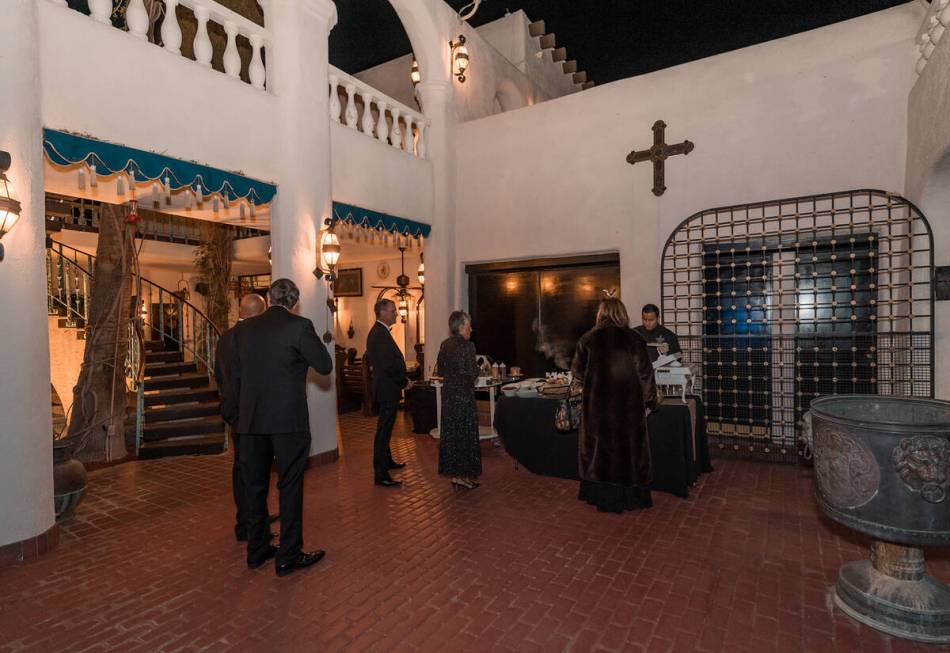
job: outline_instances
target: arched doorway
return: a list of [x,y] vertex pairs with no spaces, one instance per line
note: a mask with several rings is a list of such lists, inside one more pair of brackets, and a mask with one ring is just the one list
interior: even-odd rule
[[714,452],[791,462],[798,460],[802,420],[812,401],[819,395],[852,393],[933,397],[933,238],[929,222],[914,205],[897,195],[875,190],[858,190],[717,208],[699,212],[683,221],[667,240],[662,259],[662,308],[665,325],[679,335],[684,361],[701,373],[706,426]]

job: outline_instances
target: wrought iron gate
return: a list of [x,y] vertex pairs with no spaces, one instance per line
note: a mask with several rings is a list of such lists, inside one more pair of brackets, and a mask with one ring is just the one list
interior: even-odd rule
[[710,209],[684,220],[667,240],[661,265],[663,323],[678,334],[684,361],[700,373],[707,429],[714,452],[793,462],[800,456],[802,419],[812,400],[820,395],[857,393],[933,397],[933,244],[931,228],[919,210],[901,196],[874,190],[858,190]]

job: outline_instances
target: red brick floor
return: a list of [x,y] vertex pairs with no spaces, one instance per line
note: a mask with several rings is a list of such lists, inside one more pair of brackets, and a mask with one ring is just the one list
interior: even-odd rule
[[[305,543],[328,550],[327,558],[315,568],[278,580],[271,566],[247,571],[242,546],[233,540],[228,455],[138,462],[91,473],[88,498],[64,529],[61,547],[36,562],[0,571],[0,651],[427,651],[716,651],[760,653],[770,651],[919,651],[935,649],[896,640],[855,624],[830,607],[828,591],[842,562],[866,556],[865,541],[817,516],[809,469],[719,459],[716,472],[701,479],[688,501],[657,493],[653,510],[617,516],[601,514],[576,499],[576,483],[536,476],[515,466],[502,450],[485,447],[483,487],[457,494],[436,473],[437,443],[424,437],[399,434],[393,439],[398,458],[408,462],[402,490],[373,487],[370,473],[371,423],[353,416],[342,419],[344,454],[338,463],[307,471],[305,507]],[[930,555],[930,572],[950,581],[950,554],[940,551]]]

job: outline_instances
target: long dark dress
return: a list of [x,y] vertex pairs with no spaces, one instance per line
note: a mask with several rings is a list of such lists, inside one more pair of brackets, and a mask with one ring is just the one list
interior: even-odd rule
[[654,376],[645,340],[629,328],[606,326],[596,328],[585,334],[578,343],[572,368],[573,375],[583,386],[583,413],[579,441],[579,475],[581,479],[579,498],[598,507],[598,511],[615,512],[652,506],[649,488],[651,474],[649,444],[646,422],[646,408],[655,409],[657,398]]
[[478,375],[474,344],[457,335],[445,340],[441,345],[437,361],[437,368],[443,384],[441,395],[441,418],[438,473],[448,476],[475,477],[481,474],[481,458],[477,411],[474,388]]

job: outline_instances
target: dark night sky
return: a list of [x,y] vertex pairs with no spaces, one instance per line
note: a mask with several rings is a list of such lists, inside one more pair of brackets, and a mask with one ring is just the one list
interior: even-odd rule
[[[902,4],[907,0],[484,0],[471,23],[477,26],[503,16],[506,10],[523,9],[531,20],[545,20],[547,31],[556,33],[557,47],[566,46],[569,59],[577,59],[579,70],[587,70],[589,78],[600,84],[672,66],[808,30]],[[388,0],[335,0],[340,20],[330,35],[330,63],[351,74],[408,53],[410,49],[409,40]],[[447,0],[457,11],[469,0]]]

